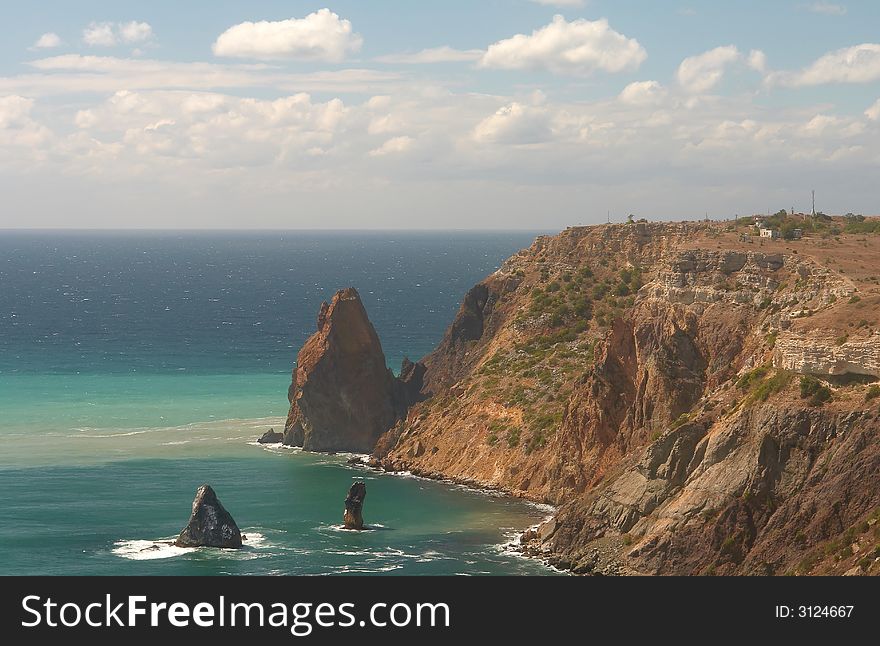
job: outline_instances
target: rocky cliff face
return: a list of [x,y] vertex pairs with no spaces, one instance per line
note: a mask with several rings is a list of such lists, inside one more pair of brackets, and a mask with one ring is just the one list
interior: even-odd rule
[[786,334],[778,339],[774,354],[774,364],[780,368],[806,374],[830,376],[838,376],[850,374],[880,377],[880,333],[875,333],[863,338],[850,339],[848,335],[836,337],[833,330],[808,334]]
[[424,374],[424,366],[405,361],[399,380],[388,369],[379,339],[356,290],[348,288],[336,293],[331,302],[321,304],[317,319],[317,331],[307,341],[299,353],[289,392],[290,409],[284,431],[284,443],[313,451],[338,451],[371,452],[380,436],[404,417],[409,406],[418,400]]
[[735,226],[688,223],[582,227],[538,240],[469,292],[439,347],[425,359],[428,400],[418,404],[378,444],[373,455],[386,468],[462,480],[561,506],[555,521],[529,537],[525,550],[581,572],[626,573],[752,573],[880,571],[874,560],[880,472],[880,393],[870,382],[877,374],[877,331],[880,314],[879,268],[832,268],[837,257],[877,241],[851,236],[770,244],[744,239]]

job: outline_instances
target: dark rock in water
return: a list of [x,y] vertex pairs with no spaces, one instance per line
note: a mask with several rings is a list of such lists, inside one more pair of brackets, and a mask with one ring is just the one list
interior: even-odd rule
[[204,546],[226,548],[242,548],[242,539],[240,531],[232,517],[221,504],[212,488],[205,484],[198,488],[192,507],[192,513],[189,521],[176,540],[175,545],[179,547],[199,547]]
[[257,441],[261,444],[265,444],[278,443],[282,442],[283,438],[283,434],[274,430],[274,428],[271,428],[263,434]]
[[363,530],[363,521],[362,510],[366,494],[366,487],[364,482],[357,481],[352,485],[345,500],[344,523],[344,529]]

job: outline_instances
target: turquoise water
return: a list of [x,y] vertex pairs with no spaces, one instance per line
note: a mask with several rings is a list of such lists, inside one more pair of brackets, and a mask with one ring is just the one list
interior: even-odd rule
[[[357,286],[381,338],[392,368],[405,356],[421,357],[437,343],[465,291],[509,255],[532,241],[535,233],[153,234],[8,233],[0,235],[0,512],[0,574],[477,574],[547,573],[540,564],[517,557],[499,546],[546,515],[548,510],[450,485],[347,467],[344,456],[324,456],[256,445],[254,439],[268,428],[283,425],[289,376],[297,349],[313,330],[317,305],[342,286]],[[163,543],[185,525],[196,486],[211,483],[248,538],[244,551],[179,550]],[[365,517],[374,530],[358,534],[339,531],[343,498],[353,478],[367,478]]]

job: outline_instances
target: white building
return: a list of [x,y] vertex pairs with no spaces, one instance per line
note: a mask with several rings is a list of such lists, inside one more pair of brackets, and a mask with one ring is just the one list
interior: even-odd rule
[[764,228],[760,228],[760,237],[763,238],[775,239],[779,237],[779,233],[776,229]]

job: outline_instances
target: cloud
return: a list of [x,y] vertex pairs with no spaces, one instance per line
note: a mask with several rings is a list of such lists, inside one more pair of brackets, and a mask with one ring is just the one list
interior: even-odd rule
[[376,57],[376,61],[381,63],[400,64],[426,64],[475,61],[483,57],[484,51],[479,49],[463,50],[454,49],[448,46],[424,49],[418,52],[393,54]]
[[580,19],[569,22],[557,14],[549,25],[533,31],[531,35],[519,34],[491,45],[480,61],[481,67],[515,70],[546,70],[556,74],[587,75],[596,71],[603,71],[612,73],[636,70],[648,56],[636,39],[628,38],[612,29],[606,19],[591,21]]
[[386,141],[379,147],[370,151],[369,155],[375,157],[398,154],[408,151],[414,142],[413,138],[406,136],[397,136]]
[[735,46],[730,45],[716,48],[695,56],[684,59],[678,68],[677,77],[679,84],[688,92],[697,94],[707,92],[716,86],[723,77],[726,67],[740,59],[741,55]]
[[120,24],[117,29],[120,37],[123,42],[128,44],[145,42],[151,39],[153,35],[152,27],[147,22],[141,22],[131,21],[131,22]]
[[631,83],[625,87],[618,97],[621,102],[632,105],[650,105],[655,104],[662,100],[666,95],[666,90],[658,81],[642,81]]
[[586,5],[586,0],[533,0],[531,1],[541,5],[550,6],[576,8],[580,8]]
[[827,2],[814,2],[811,4],[806,6],[807,11],[827,15],[837,15],[841,16],[846,14],[847,10],[846,6]]
[[38,157],[43,156],[43,152],[35,148],[41,146],[49,140],[51,133],[47,128],[32,118],[31,114],[34,104],[33,99],[17,95],[0,96],[0,150],[4,146],[15,146],[30,149],[27,154]]
[[124,44],[144,43],[153,37],[153,31],[151,26],[145,22],[130,21],[125,23],[97,22],[90,23],[83,31],[83,41],[86,45],[108,47]]
[[92,23],[83,30],[83,42],[90,46],[113,46],[117,44],[117,40],[112,23]]
[[42,34],[32,46],[32,49],[48,49],[57,47],[62,44],[61,38],[55,32],[48,32],[43,34]]
[[364,39],[358,34],[354,33],[351,22],[324,8],[301,19],[291,19],[273,22],[245,22],[232,26],[219,36],[213,46],[213,52],[217,56],[274,60],[288,59],[333,62],[341,62],[349,54],[360,50]]
[[401,76],[398,72],[363,69],[324,70],[306,73],[289,73],[263,63],[245,63],[228,64],[197,62],[188,63],[158,60],[69,54],[38,59],[26,63],[38,73],[7,77],[0,76],[0,94],[16,94],[38,96],[90,93],[111,94],[122,87],[131,89],[172,88],[200,90],[223,88],[270,88],[274,91],[289,92],[374,92],[400,80]]
[[768,83],[792,87],[811,86],[832,83],[868,83],[880,79],[880,44],[866,43],[827,53],[799,72],[781,72],[772,74],[768,79]]
[[873,121],[877,121],[880,120],[880,98],[874,104],[865,111],[865,114],[867,118]]
[[748,57],[747,62],[748,65],[751,69],[763,74],[767,69],[767,63],[766,54],[760,50],[751,50]]
[[515,101],[499,109],[495,113],[484,119],[474,128],[473,139],[479,143],[494,143],[516,145],[539,143],[550,138],[552,133],[548,123],[546,112],[543,108],[528,106]]

